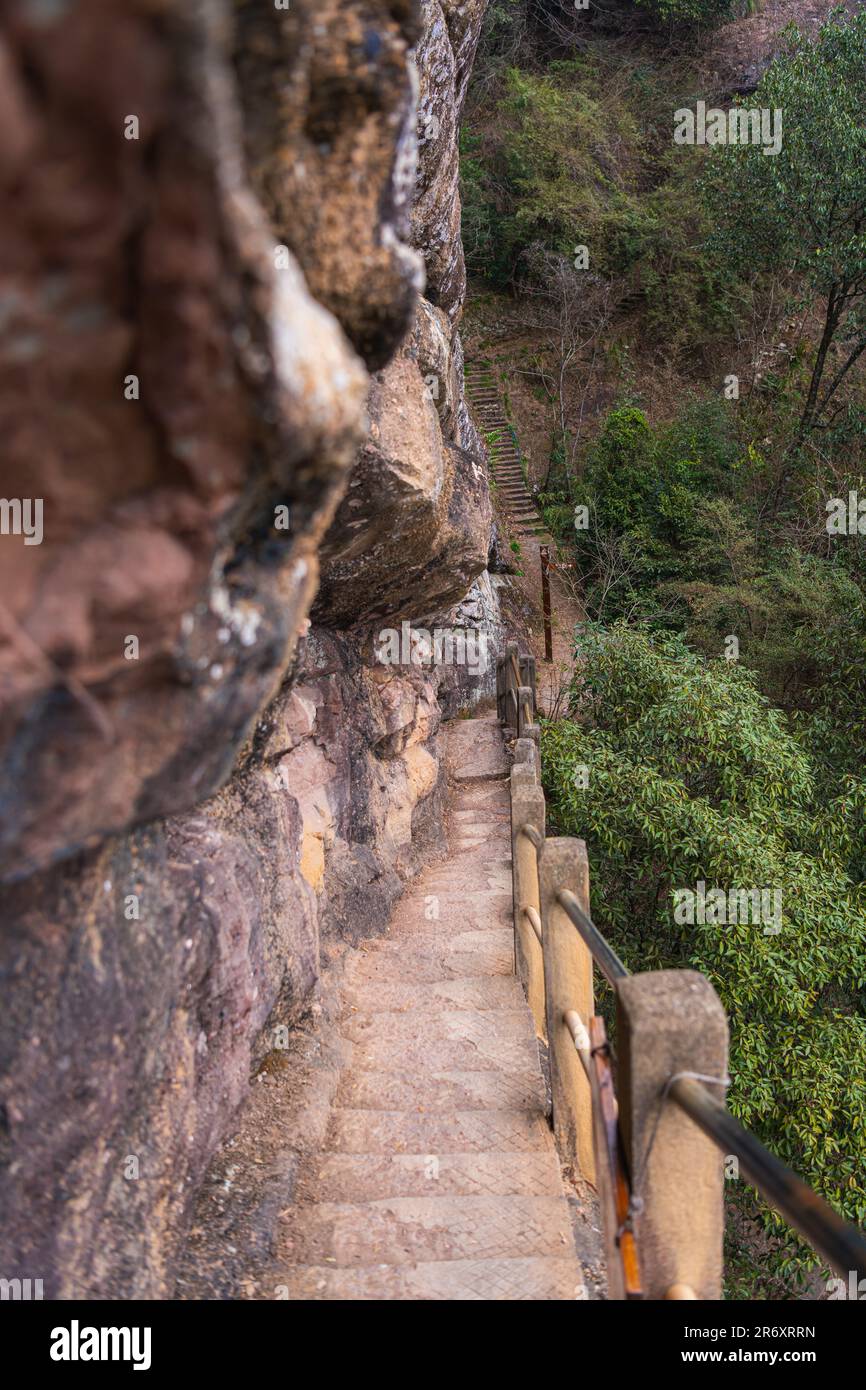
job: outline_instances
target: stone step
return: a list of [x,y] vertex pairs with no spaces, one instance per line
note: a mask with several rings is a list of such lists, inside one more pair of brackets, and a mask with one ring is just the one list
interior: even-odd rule
[[[510,1039],[486,1038],[478,1042],[471,1039],[444,1039],[424,1042],[393,1040],[372,1035],[364,1041],[352,1045],[352,1067],[362,1070],[404,1073],[408,1071],[426,1072],[485,1071],[524,1074],[538,1066],[537,1046],[533,1038]],[[348,1152],[374,1151],[373,1146],[359,1141],[359,1137],[346,1135],[342,1142],[330,1145]],[[429,1146],[417,1135],[414,1143],[407,1129],[394,1147],[408,1151],[429,1151]],[[513,973],[513,942],[509,948],[507,966],[500,973]],[[500,1141],[491,1136],[489,1143],[481,1143],[481,1148],[496,1148]],[[443,1142],[438,1147],[458,1149],[463,1145]],[[467,959],[464,973],[470,973],[473,963]]]
[[500,1039],[506,1041],[524,1037],[534,1038],[530,1014],[525,1007],[502,1009],[490,1007],[483,1011],[475,1008],[426,1010],[417,1012],[380,1011],[376,1012],[354,1012],[345,1017],[342,1026],[343,1035],[353,1042],[364,1043],[371,1037],[391,1043],[415,1042],[466,1041],[485,1045],[491,1040]]
[[[495,875],[502,888],[494,895],[488,888],[475,885],[470,893],[457,886],[440,887],[435,895],[428,894],[429,881],[426,874],[420,882],[423,896],[404,899],[397,905],[389,934],[381,938],[382,942],[401,939],[404,932],[415,938],[421,933],[441,935],[445,931],[456,933],[501,930],[511,922],[510,903],[500,903],[495,900],[511,893],[510,880],[504,873],[500,879]],[[436,905],[431,905],[427,900],[431,895],[436,897]]]
[[[458,837],[452,839],[450,861],[463,872],[477,864],[479,872],[486,874],[489,879],[491,869],[495,870],[498,878],[498,871],[503,868],[511,870],[511,846],[509,840],[498,831],[486,835]],[[488,881],[484,886],[489,890],[491,885]]]
[[454,720],[448,727],[446,740],[447,760],[452,775],[457,781],[478,780],[503,777],[509,772],[509,762],[499,725],[489,720],[478,719]]
[[483,783],[473,784],[469,783],[455,786],[452,790],[451,804],[458,809],[462,809],[465,805],[486,805],[497,808],[509,814],[510,808],[507,790],[496,784],[487,784]]
[[357,978],[376,978],[398,982],[435,982],[486,974],[513,974],[514,954],[513,930],[509,928],[479,932],[456,933],[451,939],[442,932],[434,945],[418,947],[407,941],[403,949],[394,954],[365,952],[355,969]]
[[474,1153],[540,1151],[552,1146],[552,1135],[543,1116],[517,1109],[464,1110],[440,1114],[421,1114],[410,1111],[392,1112],[386,1111],[341,1109],[332,1111],[325,1148],[329,1151],[358,1154],[404,1152],[435,1154],[439,1152],[465,1152]]
[[[442,949],[447,950],[451,941],[469,933],[474,935],[480,933],[486,940],[494,940],[491,934],[500,933],[511,928],[513,915],[510,893],[504,886],[500,892],[484,895],[488,912],[482,912],[477,902],[474,909],[468,909],[465,901],[461,896],[447,890],[431,891],[425,895],[431,900],[427,907],[428,912],[438,912],[438,918],[418,917],[403,920],[399,929],[400,938],[409,950],[417,943],[424,952],[431,942],[431,928],[435,929],[435,941],[442,944]],[[376,943],[375,954],[392,954],[390,943],[399,938],[386,936]],[[356,972],[363,967],[353,962],[346,967],[345,979],[354,986]],[[372,977],[364,966],[365,973],[357,977],[358,981]],[[447,979],[420,982],[448,984]],[[372,954],[368,951],[364,955],[365,960]],[[495,944],[500,944],[497,936]]]
[[[302,1162],[297,1177],[298,1194],[302,1197],[309,1191],[323,1201],[340,1202],[374,1201],[381,1198],[428,1196],[432,1179],[440,1196],[502,1195],[555,1196],[561,1193],[561,1176],[557,1159],[550,1149],[536,1152],[480,1153],[462,1153],[363,1155],[333,1153],[306,1157]],[[483,1079],[486,1074],[472,1074],[475,1080]]]
[[377,1264],[373,1266],[338,1269],[328,1266],[294,1268],[281,1275],[279,1288],[288,1292],[289,1299],[311,1301],[552,1301],[585,1300],[586,1292],[579,1268],[573,1258],[534,1258],[525,1259],[418,1262],[411,1266]]
[[[506,862],[484,868],[478,863],[465,866],[464,871],[467,887],[471,886],[475,892],[480,890],[494,898],[512,891],[512,877],[510,859]],[[444,870],[435,875],[432,871],[425,879],[425,889],[427,894],[437,895],[442,892],[454,891],[454,879]]]
[[[470,954],[474,950],[491,953],[508,944],[507,935],[511,932],[510,921],[505,921],[504,904],[497,900],[506,897],[505,876],[499,893],[490,895],[490,901],[500,909],[503,925],[473,929],[468,920],[461,930],[446,931],[441,922],[434,919],[401,926],[397,935],[393,934],[370,941],[366,950],[347,963],[345,971],[346,978],[351,981],[371,978],[368,967],[380,960],[386,961],[396,953],[402,958],[408,952],[414,957]],[[436,899],[441,911],[442,899],[438,893],[425,893],[425,897]],[[500,972],[480,969],[475,974],[479,976]]]
[[524,1003],[522,990],[517,977],[479,976],[459,980],[419,983],[369,982],[346,986],[344,997],[348,1007],[360,1013],[428,1013],[450,1008],[460,1010],[521,1009]]
[[[502,820],[485,820],[479,812],[472,825],[468,820],[452,825],[450,835],[449,844],[453,847],[460,844],[467,844],[471,841],[492,845],[499,842],[508,840],[508,825]],[[470,810],[466,815],[474,815]]]
[[[413,911],[411,917],[406,909],[388,935],[366,942],[364,952],[349,958],[345,966],[344,977],[349,983],[370,977],[371,963],[405,948],[417,955],[451,953],[464,954],[474,949],[496,951],[504,944],[503,933],[511,929],[513,916],[509,903],[511,877],[510,872],[498,880],[496,891],[474,892],[471,902],[450,887],[425,883],[425,908],[423,914]],[[476,974],[480,977],[488,972],[479,970]]]
[[333,1261],[343,1269],[381,1263],[398,1266],[424,1261],[489,1260],[538,1257],[559,1258],[571,1240],[567,1208],[560,1198],[516,1196],[427,1196],[386,1199],[360,1204],[322,1202],[297,1213],[278,1242],[289,1239],[292,1258],[300,1263],[320,1265]]
[[538,1075],[495,1072],[449,1072],[417,1074],[364,1071],[348,1072],[341,1080],[334,1101],[336,1107],[357,1110],[399,1111],[414,1107],[425,1114],[467,1110],[498,1110],[504,1108],[526,1110],[536,1114],[543,1113],[545,1104],[544,1090]]

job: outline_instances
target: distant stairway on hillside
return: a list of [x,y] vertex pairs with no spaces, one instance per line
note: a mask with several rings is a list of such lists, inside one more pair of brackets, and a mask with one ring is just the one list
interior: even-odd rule
[[498,496],[502,501],[508,527],[513,536],[521,542],[532,541],[540,545],[554,545],[526,486],[519,449],[514,432],[507,420],[492,366],[483,363],[467,364],[465,378],[466,392],[478,425],[485,437],[490,454],[492,478]]

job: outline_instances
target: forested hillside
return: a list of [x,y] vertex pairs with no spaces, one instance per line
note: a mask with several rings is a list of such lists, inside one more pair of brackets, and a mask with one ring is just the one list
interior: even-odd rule
[[[543,735],[546,785],[562,832],[587,837],[595,914],[634,970],[692,964],[710,976],[732,1018],[731,1108],[852,1221],[866,1218],[866,1000],[866,780],[866,477],[866,17],[857,6],[773,5],[758,11],[690,0],[581,9],[557,1],[498,0],[490,7],[462,132],[464,237],[471,282],[469,345],[499,378],[527,458],[527,482],[558,545],[558,570],[581,606],[568,716],[549,723]],[[731,1173],[729,1292],[749,1296],[760,1265],[764,1296],[796,1296],[815,1260]],[[778,895],[779,921],[681,920],[678,893],[697,884]]]

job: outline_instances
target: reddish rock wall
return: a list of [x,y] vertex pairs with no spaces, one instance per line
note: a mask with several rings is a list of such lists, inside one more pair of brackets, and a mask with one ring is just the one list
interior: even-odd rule
[[[376,628],[408,620],[496,624],[484,577],[490,523],[483,455],[463,400],[458,320],[464,291],[456,190],[456,117],[485,5],[371,0],[296,0],[288,13],[243,0],[71,0],[59,5],[9,0],[0,26],[0,324],[0,413],[6,441],[0,495],[44,500],[43,544],[0,534],[0,1081],[0,1276],[43,1278],[47,1297],[164,1297],[198,1184],[279,1027],[307,1008],[318,977],[322,935],[374,933],[440,833],[439,719],[485,687],[462,672],[373,666]],[[125,139],[128,116],[138,116],[138,140]]]

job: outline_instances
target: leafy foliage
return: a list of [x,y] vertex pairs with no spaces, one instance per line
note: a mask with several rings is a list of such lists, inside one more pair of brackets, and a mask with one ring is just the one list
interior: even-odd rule
[[[592,865],[592,908],[596,919],[632,970],[691,966],[706,973],[731,1016],[731,1108],[735,1114],[853,1221],[866,1219],[866,1191],[861,1152],[866,1129],[866,1087],[850,1083],[866,1073],[866,1024],[862,994],[866,980],[866,892],[859,878],[859,849],[866,824],[866,783],[860,777],[841,776],[822,801],[815,762],[741,666],[693,654],[679,636],[589,625],[581,638],[574,698],[580,718],[549,725],[542,734],[543,772],[552,815],[564,832],[586,838]],[[673,917],[673,889],[694,888],[699,881],[716,887],[783,890],[783,914],[780,934],[766,934],[761,924],[681,925]],[[762,1220],[779,1239],[776,1267],[799,1271],[811,1256],[766,1210]],[[588,789],[579,789],[576,765],[589,767]]]
[[[682,603],[666,614],[664,585],[695,575],[695,563],[711,529],[705,506],[710,492],[728,488],[737,460],[737,438],[723,402],[694,403],[671,425],[654,433],[639,407],[617,407],[608,416],[597,439],[587,453],[582,478],[575,488],[575,502],[589,508],[590,528],[576,534],[576,544],[588,587],[587,599],[590,610],[609,616],[653,617],[668,626],[673,618],[683,619]],[[622,562],[611,567],[611,555]]]
[[636,0],[637,4],[652,14],[656,19],[670,27],[687,27],[710,26],[721,21],[729,15],[732,7],[732,0]]
[[[645,306],[644,324],[651,335],[674,349],[685,342],[705,342],[730,325],[742,287],[707,250],[710,224],[697,182],[704,151],[672,147],[670,139],[671,101],[654,68],[637,63],[612,92],[606,67],[591,50],[577,57],[549,62],[539,71],[514,62],[499,69],[484,98],[475,100],[461,134],[463,235],[469,269],[502,287],[527,274],[525,252],[535,245],[571,259],[582,244],[589,249],[591,275],[616,285],[620,298],[637,297]],[[525,61],[525,49],[519,49],[514,58]]]
[[[795,28],[788,29],[786,45],[772,63],[748,105],[773,111],[783,121],[781,149],[769,157],[759,144],[736,143],[717,147],[709,164],[705,188],[716,226],[713,243],[729,263],[793,271],[808,298],[821,297],[827,309],[801,420],[801,435],[825,415],[849,369],[866,348],[866,13],[849,17],[839,8],[821,28],[815,41]],[[834,344],[839,349],[837,361],[830,361]]]
[[[861,351],[866,347],[866,15],[836,15],[808,38],[792,30],[747,107],[782,109],[783,141],[778,156],[742,143],[708,150],[672,144],[671,115],[700,89],[679,42],[662,56],[639,11],[669,31],[712,21],[727,11],[725,0],[637,0],[627,41],[574,34],[558,1],[493,0],[462,139],[464,236],[470,270],[520,295],[545,346],[534,368],[556,415],[547,471],[537,496],[547,527],[576,556],[587,613],[570,718],[544,731],[543,756],[552,820],[589,841],[595,912],[632,968],[693,965],[712,979],[732,1017],[732,1107],[767,1143],[854,1221],[866,1215],[862,1154],[866,1138],[864,1062],[866,819],[866,541],[825,531],[826,499],[866,491],[861,458],[866,427]],[[752,925],[684,927],[673,917],[672,888],[716,885],[782,890],[785,916],[779,937]],[[591,254],[582,282],[605,303],[567,365],[537,311],[560,263],[568,266],[581,243]],[[811,1256],[764,1210],[775,1253],[757,1288],[784,1294]],[[664,384],[697,368],[716,394],[665,403]],[[616,406],[593,428],[594,372],[616,380]],[[755,1242],[731,1265],[734,1288],[757,1271]],[[722,372],[738,372],[743,399],[722,398]],[[738,1216],[750,1222],[756,1208],[737,1183]],[[664,356],[670,368],[659,389],[646,370]],[[575,765],[590,766],[590,789],[579,791]],[[575,528],[575,506],[589,509],[589,530]],[[740,659],[721,659],[735,635]]]
[[[824,527],[826,489],[807,479],[791,510],[792,524],[765,508],[766,461],[750,438],[744,441],[729,402],[713,398],[687,402],[674,422],[653,431],[637,406],[612,410],[585,458],[583,476],[574,489],[575,502],[589,507],[590,530],[573,533],[589,613],[608,622],[623,617],[686,633],[689,643],[708,656],[722,656],[729,636],[737,636],[739,660],[754,671],[760,690],[798,717],[798,732],[835,773],[856,767],[866,744],[866,563],[856,538],[843,537],[830,549]],[[831,484],[844,495],[858,483],[852,474]],[[804,517],[812,519],[807,545],[798,529]]]

